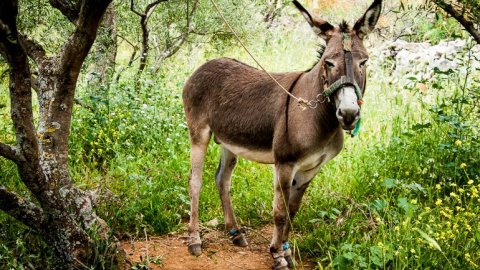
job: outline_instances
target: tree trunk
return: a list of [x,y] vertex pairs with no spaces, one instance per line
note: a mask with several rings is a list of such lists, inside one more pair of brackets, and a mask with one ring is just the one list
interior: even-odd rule
[[147,5],[144,11],[142,12],[137,11],[134,6],[134,0],[130,0],[130,10],[134,13],[140,17],[140,25],[142,33],[141,51],[139,67],[137,73],[137,80],[135,83],[135,88],[138,92],[140,84],[139,78],[140,78],[147,64],[149,49],[150,49],[149,44],[149,37],[148,20],[157,6],[162,2],[166,2],[169,0],[157,0]]
[[93,68],[91,72],[93,75],[92,86],[100,86],[103,88],[108,88],[109,84],[112,80],[113,75],[115,71],[115,62],[117,51],[117,35],[115,13],[114,5],[112,4],[107,9],[103,17],[102,23],[98,31],[98,36],[96,42],[96,49],[94,55],[95,60]]
[[141,51],[140,58],[140,62],[137,74],[137,78],[141,78],[140,77],[144,70],[146,66],[147,61],[150,47],[149,46],[149,31],[147,25],[147,16],[142,16],[140,22],[142,33]]
[[[109,229],[105,222],[95,214],[91,198],[83,191],[74,186],[70,177],[68,163],[68,141],[76,83],[83,63],[95,39],[101,17],[111,0],[83,0],[72,6],[61,0],[49,1],[77,26],[56,56],[48,57],[41,46],[18,33],[17,26],[18,0],[5,0],[0,2],[0,52],[10,67],[9,79],[10,85],[11,116],[16,134],[16,147],[0,143],[0,156],[9,159],[17,165],[20,178],[33,195],[34,201],[21,197],[0,185],[0,209],[36,231],[52,249],[55,255],[54,269],[78,269],[86,266],[98,269],[104,262],[96,261],[95,253],[100,245],[96,239],[107,242]],[[32,106],[32,80],[29,63],[27,57],[31,58],[38,65],[37,90],[39,106],[38,130],[35,127]],[[114,239],[106,252],[109,256],[112,263],[109,269],[128,269],[129,263],[123,251]],[[91,237],[97,233],[99,237]]]

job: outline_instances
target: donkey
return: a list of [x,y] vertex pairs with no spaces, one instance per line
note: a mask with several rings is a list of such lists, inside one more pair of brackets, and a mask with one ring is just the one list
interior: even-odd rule
[[281,270],[293,267],[292,253],[288,241],[292,220],[300,206],[301,200],[310,182],[324,164],[336,156],[343,147],[343,130],[352,131],[360,119],[360,107],[365,90],[367,53],[363,43],[365,36],[374,29],[381,12],[381,0],[375,0],[365,13],[351,29],[345,22],[336,27],[310,13],[295,0],[294,3],[318,36],[326,41],[324,52],[315,66],[310,70],[303,72],[272,73],[273,77],[293,95],[310,101],[307,109],[297,106],[294,100],[281,89],[277,83],[264,72],[233,59],[223,58],[212,60],[199,67],[186,82],[183,92],[183,100],[191,147],[191,168],[189,186],[191,205],[188,248],[191,254],[198,256],[202,253],[198,209],[204,159],[209,142],[213,133],[214,141],[221,147],[221,157],[215,178],[224,214],[225,226],[234,244],[241,246],[248,245],[244,233],[237,224],[230,197],[231,176],[238,156],[261,163],[275,164],[273,213],[274,227],[270,250],[274,260],[274,269]]

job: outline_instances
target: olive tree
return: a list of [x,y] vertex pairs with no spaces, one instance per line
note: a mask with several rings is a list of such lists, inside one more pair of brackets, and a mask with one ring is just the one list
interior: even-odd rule
[[[73,25],[73,30],[56,53],[48,53],[41,45],[19,31],[19,0],[1,0],[0,5],[0,52],[9,67],[9,85],[12,122],[15,130],[16,142],[12,145],[0,142],[0,156],[16,164],[20,179],[31,193],[31,198],[22,197],[0,184],[0,209],[24,224],[34,229],[51,248],[55,256],[54,269],[72,269],[87,265],[91,267],[98,240],[106,240],[109,230],[105,222],[95,214],[92,198],[84,191],[74,186],[69,173],[68,158],[68,141],[77,80],[83,63],[96,37],[101,19],[111,0],[49,0],[50,5],[61,12]],[[117,269],[125,268],[128,263],[119,245],[114,241],[109,247],[111,259]],[[34,93],[38,101],[38,112],[34,111],[32,104]],[[31,72],[35,65],[37,71]],[[92,232],[98,233],[92,238]]]

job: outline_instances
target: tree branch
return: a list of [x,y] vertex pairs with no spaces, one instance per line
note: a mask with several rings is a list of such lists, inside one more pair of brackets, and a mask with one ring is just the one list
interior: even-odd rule
[[0,186],[0,209],[14,218],[28,226],[37,230],[41,229],[45,222],[45,218],[43,214],[43,210],[30,201],[20,197],[15,193],[7,190],[4,186]]
[[77,1],[76,5],[73,5],[70,1],[60,0],[49,0],[50,4],[55,8],[59,10],[63,15],[67,17],[67,19],[73,23],[74,23],[78,20],[80,8],[80,3],[83,1]]
[[466,31],[470,33],[477,43],[480,44],[480,33],[475,27],[472,21],[467,20],[463,15],[463,14],[459,12],[451,5],[441,0],[434,0],[435,4],[445,11],[447,13],[457,20],[465,29]]
[[[0,1],[0,52],[4,57],[10,68],[9,73],[10,102],[12,105],[11,113],[12,119],[15,129],[18,146],[18,150],[21,154],[34,170],[39,168],[39,152],[37,136],[33,119],[31,88],[31,81],[24,78],[31,78],[29,63],[24,48],[20,45],[16,23],[18,11],[18,2],[14,0],[10,1]],[[9,148],[3,146],[4,150]]]
[[14,162],[18,164],[19,162],[23,160],[23,158],[19,152],[16,148],[6,144],[0,142],[0,156],[1,156]]
[[[172,56],[177,52],[178,52],[182,45],[187,41],[188,37],[191,33],[195,33],[191,26],[191,22],[196,12],[199,0],[196,0],[193,4],[192,10],[189,12],[187,9],[186,20],[186,32],[174,39],[175,43],[171,46],[167,47],[160,55],[160,59],[157,61],[156,68],[157,70],[159,67],[161,62],[166,59]],[[188,10],[188,5],[187,8]]]
[[34,41],[19,33],[18,38],[21,44],[25,50],[28,56],[33,60],[39,65],[45,58],[46,57],[46,53],[44,49],[41,45]]
[[135,10],[134,5],[134,1],[132,0],[130,2],[130,10],[136,14],[137,15],[141,17],[144,16],[145,16],[147,15],[139,12],[140,11]]
[[[79,16],[76,22],[76,26],[75,30],[63,47],[60,56],[60,72],[64,74],[70,74],[69,78],[65,78],[65,83],[69,85],[71,84],[75,85],[76,83],[77,76],[86,57],[96,37],[98,28],[103,14],[112,0],[83,0],[80,9]],[[58,93],[60,98],[72,95],[74,93]],[[75,87],[69,89],[75,89]]]
[[144,14],[146,15],[147,19],[150,17],[154,10],[157,5],[163,2],[167,2],[169,0],[157,0],[153,2],[146,6]]
[[191,22],[196,12],[198,5],[199,0],[195,0],[195,3],[194,1],[192,9],[190,13],[188,13],[188,5],[187,8],[187,23],[186,21],[187,31],[188,33],[191,32]]
[[192,30],[191,33],[197,35],[202,36],[219,35],[231,35],[231,33],[226,31],[218,30],[220,31],[204,32],[199,32],[196,30]]
[[117,37],[121,38],[123,40],[131,46],[132,48],[137,49],[138,49],[138,46],[133,44],[133,43],[123,36],[121,35],[117,35]]
[[[140,17],[140,24],[142,32],[142,36],[140,60],[139,67],[137,72],[137,76],[141,75],[146,66],[149,49],[149,45],[148,41],[149,37],[149,31],[147,26],[149,18],[153,12],[156,6],[163,2],[167,2],[169,0],[157,0],[147,5],[143,13],[139,12],[140,11],[135,10],[133,0],[130,0],[130,10]],[[135,88],[138,88],[138,84],[137,84]]]

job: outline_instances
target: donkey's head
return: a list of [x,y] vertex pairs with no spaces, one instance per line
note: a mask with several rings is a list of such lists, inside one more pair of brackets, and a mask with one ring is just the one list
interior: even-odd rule
[[326,41],[326,47],[319,63],[320,67],[319,71],[323,85],[324,96],[332,97],[335,102],[336,108],[336,116],[343,129],[348,130],[353,130],[360,117],[360,107],[365,89],[366,77],[366,63],[368,56],[362,41],[366,35],[372,31],[379,18],[381,10],[381,0],[375,0],[365,13],[355,24],[352,29],[344,22],[338,26],[334,26],[327,22],[311,14],[295,0],[294,3],[301,12],[313,29],[315,33]]

